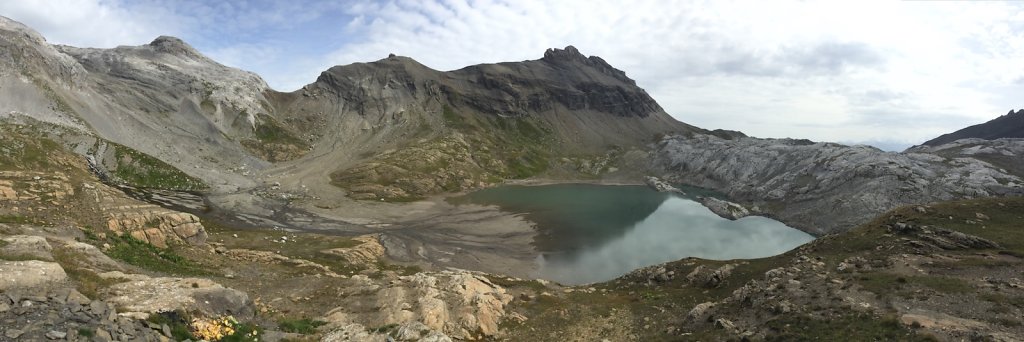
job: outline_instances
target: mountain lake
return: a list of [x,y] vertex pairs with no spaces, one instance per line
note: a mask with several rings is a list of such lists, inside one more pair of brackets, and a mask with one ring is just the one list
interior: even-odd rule
[[558,184],[535,186],[503,186],[481,190],[448,200],[454,204],[468,203],[498,206],[501,210],[522,215],[536,224],[538,234],[533,244],[540,252],[536,277],[556,281],[569,286],[611,280],[635,269],[689,257],[718,260],[762,258],[780,254],[813,240],[813,236],[769,218],[752,216],[733,221],[721,218],[694,200],[696,195],[710,195],[698,189],[684,188],[687,195],[658,192],[645,186],[623,185]]

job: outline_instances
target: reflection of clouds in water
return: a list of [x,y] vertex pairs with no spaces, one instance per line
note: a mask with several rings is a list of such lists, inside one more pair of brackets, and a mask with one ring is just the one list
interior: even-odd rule
[[653,213],[620,238],[571,254],[555,254],[539,260],[541,264],[540,277],[570,284],[587,283],[608,280],[640,267],[691,257],[721,260],[758,258],[780,254],[812,240],[810,235],[773,220],[762,217],[747,217],[734,222],[718,217],[697,202],[674,197],[667,200]]

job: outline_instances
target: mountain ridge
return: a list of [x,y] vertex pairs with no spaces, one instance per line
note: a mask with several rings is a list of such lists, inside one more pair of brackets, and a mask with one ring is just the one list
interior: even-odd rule
[[978,138],[988,140],[992,140],[1002,138],[1024,138],[1024,109],[1020,109],[1015,112],[1011,109],[1007,114],[1001,116],[983,123],[966,127],[950,133],[945,134],[922,143],[922,145],[931,146],[937,146],[953,142],[957,140],[971,138]]
[[[357,184],[340,184],[333,175],[358,167],[376,176],[385,151],[403,151],[427,141],[428,152],[452,156],[441,141],[455,141],[457,150],[467,152],[481,146],[495,156],[442,170],[435,161],[423,161],[416,171],[391,163],[385,168],[420,185],[400,184],[370,192],[374,198],[419,197],[446,189],[464,190],[510,178],[529,177],[551,171],[567,175],[578,173],[577,166],[555,165],[563,158],[601,159],[610,151],[643,149],[657,134],[700,130],[674,120],[631,79],[596,56],[586,57],[573,47],[546,50],[544,57],[531,61],[473,65],[449,72],[435,71],[407,57],[393,56],[372,62],[333,66],[298,91],[284,92],[273,91],[259,75],[219,64],[178,38],[163,35],[144,45],[102,49],[52,45],[30,28],[5,18],[1,38],[13,53],[0,62],[5,70],[17,71],[0,81],[23,92],[10,92],[0,108],[4,115],[24,112],[37,119],[70,127],[149,154],[211,185],[210,192],[234,192],[276,182],[291,190],[300,191],[303,184],[336,184],[349,194]],[[291,172],[301,165],[300,174]]]

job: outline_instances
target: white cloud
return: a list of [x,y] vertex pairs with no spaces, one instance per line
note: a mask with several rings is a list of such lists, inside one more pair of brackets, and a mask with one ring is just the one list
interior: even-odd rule
[[359,8],[359,20],[350,23],[350,29],[365,36],[360,43],[347,45],[329,57],[330,65],[380,59],[392,52],[413,57],[429,66],[444,70],[477,63],[539,58],[545,48],[573,44],[586,54],[598,55],[636,79],[676,118],[698,126],[742,130],[752,135],[775,137],[795,136],[828,141],[889,141],[912,143],[994,117],[1019,104],[1008,94],[1023,91],[1024,68],[1020,67],[1024,53],[1024,12],[1008,3],[854,2],[635,1],[627,3],[600,0],[548,2],[443,0],[411,2],[401,1]]
[[130,9],[121,2],[114,0],[23,0],[19,1],[0,1],[0,14],[23,23],[42,33],[50,43],[73,45],[83,47],[114,47],[120,45],[137,45],[147,43],[161,34],[175,34],[182,31],[179,20],[166,20],[169,15],[167,12],[155,7],[142,11],[137,8]]

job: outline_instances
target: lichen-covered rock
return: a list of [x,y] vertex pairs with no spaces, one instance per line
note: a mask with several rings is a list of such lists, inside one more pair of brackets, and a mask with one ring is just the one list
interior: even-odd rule
[[0,237],[0,241],[4,241],[0,246],[0,257],[17,258],[27,258],[46,261],[53,261],[52,248],[45,238],[39,236],[16,235],[10,236]]
[[201,244],[205,242],[207,236],[204,228],[197,217],[191,214],[171,211],[159,207],[146,205],[134,208],[136,210],[111,211],[107,217],[107,228],[118,235],[127,233],[135,238],[152,244],[157,247],[166,248],[170,240],[178,243]]
[[152,277],[136,274],[128,274],[115,271],[99,274],[104,278],[129,280],[111,286],[103,291],[106,295],[105,300],[122,308],[125,312],[142,318],[156,312],[182,310],[186,312],[198,312],[208,317],[230,315],[240,319],[253,315],[253,306],[246,293],[225,287],[208,279],[196,278]]
[[[419,324],[433,331],[422,336],[443,342],[447,336],[459,339],[474,339],[500,335],[499,324],[506,315],[505,307],[513,298],[500,286],[496,285],[482,275],[474,272],[455,270],[438,272],[422,272],[388,281],[386,286],[372,293],[374,312],[363,312],[353,311],[358,305],[340,306],[331,312],[326,319],[334,329],[340,331],[354,323],[372,326]],[[355,281],[373,282],[369,279],[363,280],[359,277],[351,277]],[[335,332],[329,336],[340,336],[345,334]],[[412,332],[406,331],[410,337]]]
[[376,263],[386,252],[384,246],[380,243],[378,234],[371,234],[352,238],[352,240],[358,242],[356,246],[344,248],[338,248],[321,251],[322,253],[339,256],[347,262],[352,264],[365,265]]
[[62,267],[58,263],[33,260],[27,261],[0,261],[0,292],[11,292],[21,290],[44,291],[48,288],[64,284],[67,280],[67,275]]

